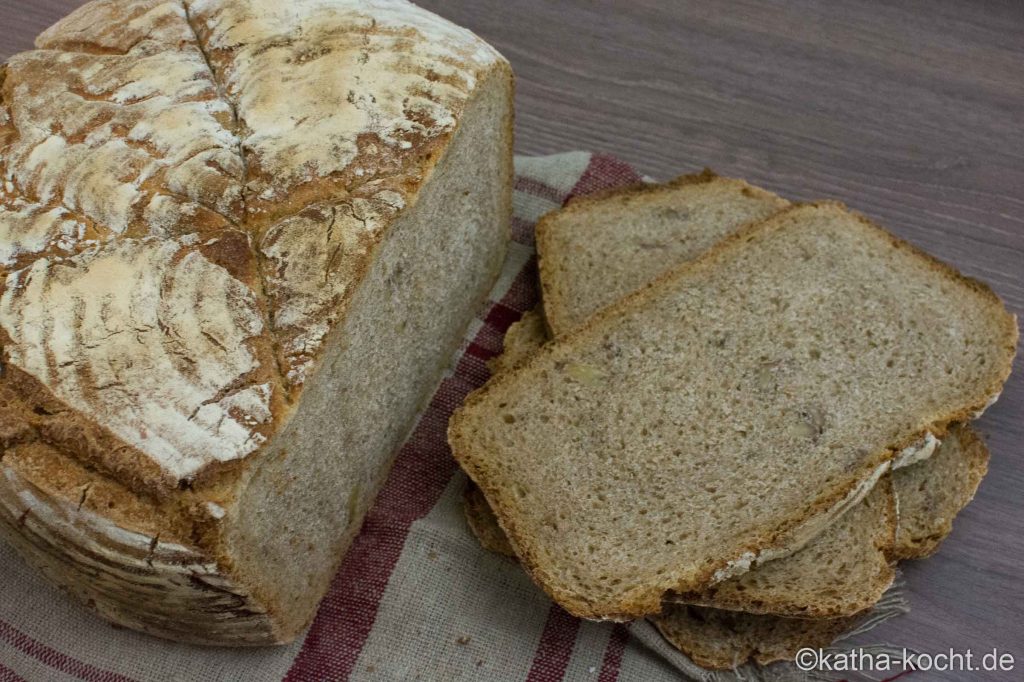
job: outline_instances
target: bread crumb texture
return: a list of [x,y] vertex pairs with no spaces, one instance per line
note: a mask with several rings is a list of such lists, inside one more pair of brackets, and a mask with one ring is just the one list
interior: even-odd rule
[[580,617],[622,619],[658,613],[665,593],[703,591],[741,557],[790,554],[810,538],[798,529],[817,522],[861,484],[882,471],[896,452],[930,433],[943,434],[949,421],[967,418],[997,394],[1009,373],[1016,343],[1016,322],[989,289],[929,257],[836,203],[795,206],[729,237],[702,257],[597,314],[576,331],[546,346],[516,370],[503,373],[471,397],[453,419],[448,433],[456,457],[485,493],[525,567],[555,600]]

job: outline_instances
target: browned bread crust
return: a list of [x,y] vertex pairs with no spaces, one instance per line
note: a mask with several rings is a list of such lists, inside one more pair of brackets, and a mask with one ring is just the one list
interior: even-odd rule
[[989,453],[984,441],[969,424],[959,424],[950,429],[941,447],[927,460],[896,470],[893,474],[894,488],[899,507],[900,515],[892,556],[896,559],[919,559],[932,555],[951,531],[955,517],[972,499],[988,469]]
[[[240,568],[239,501],[261,485],[292,486],[295,475],[259,476],[280,459],[278,441],[317,386],[333,338],[352,319],[398,225],[422,211],[440,175],[453,184],[448,162],[467,116],[494,118],[486,162],[509,185],[511,157],[511,71],[506,61],[478,37],[402,0],[365,5],[351,1],[278,3],[265,0],[94,0],[39,35],[35,50],[16,55],[0,68],[0,427],[4,439],[0,465],[0,529],[41,570],[112,621],[171,638],[207,644],[264,644],[291,640],[311,618],[322,576],[309,583],[301,599],[285,605],[269,581]],[[354,498],[323,563],[316,573],[330,573],[355,530],[391,460],[382,457],[378,471],[350,490],[330,493]],[[478,197],[465,182],[453,204],[473,199],[496,215],[478,226],[480,232],[507,233],[508,189]],[[504,245],[489,237],[464,308],[480,300],[500,264]],[[446,358],[422,360],[423,373],[439,375]],[[401,292],[401,269],[383,284]],[[407,424],[390,424],[380,430],[404,434]],[[390,323],[363,332],[392,334]],[[453,313],[448,336],[462,334]],[[452,342],[448,338],[430,352],[441,355]]]

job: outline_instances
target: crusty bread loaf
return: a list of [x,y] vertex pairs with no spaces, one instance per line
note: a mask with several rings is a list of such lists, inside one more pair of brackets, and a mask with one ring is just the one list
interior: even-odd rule
[[737,179],[721,177],[707,170],[699,174],[685,175],[667,183],[634,185],[572,200],[565,208],[548,213],[539,221],[536,229],[542,292],[546,318],[555,336],[570,331],[603,307],[642,287],[669,269],[694,258],[747,223],[765,218],[788,205],[787,200]]
[[[832,202],[791,208],[730,238],[703,257],[607,309],[559,343],[548,344],[521,368],[498,376],[455,415],[448,433],[457,459],[485,492],[525,567],[555,600],[577,615],[594,618],[628,618],[657,612],[667,591],[695,592],[747,570],[753,562],[793,552],[864,495],[887,469],[894,454],[930,431],[941,434],[949,421],[970,416],[994,399],[1010,370],[1017,334],[1015,322],[987,287],[964,277]],[[946,321],[937,335],[932,320]]]
[[988,467],[989,453],[984,441],[968,424],[962,424],[951,428],[945,439],[930,459],[895,471],[893,477],[899,515],[899,519],[893,556],[900,559],[922,558],[932,554],[951,531],[954,518],[972,499]]
[[95,0],[40,35],[37,50],[13,56],[0,70],[0,336],[4,360],[0,388],[0,530],[33,564],[112,621],[162,636],[206,644],[264,644],[291,640],[309,621],[402,441],[499,271],[507,241],[511,178],[511,73],[506,61],[476,36],[402,0],[186,0]]
[[763,665],[782,660],[791,660],[801,648],[827,648],[840,634],[855,625],[856,617],[829,619],[807,619],[748,614],[689,605],[673,605],[666,608],[665,613],[651,619],[665,638],[699,665],[711,669],[729,669],[737,667],[751,660]]

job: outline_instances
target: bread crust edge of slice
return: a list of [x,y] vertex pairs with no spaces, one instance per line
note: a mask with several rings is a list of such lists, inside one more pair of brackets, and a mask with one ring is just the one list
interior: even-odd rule
[[[964,422],[956,431],[960,444],[969,460],[968,469],[969,484],[971,489],[970,494],[958,511],[944,523],[938,532],[921,539],[909,539],[901,543],[897,532],[890,555],[893,560],[915,560],[927,558],[934,554],[952,531],[955,518],[975,497],[982,481],[987,473],[991,455],[987,445],[982,437],[969,422]],[[894,491],[898,505],[898,493]]]
[[665,193],[684,187],[723,181],[739,184],[744,188],[757,194],[779,198],[767,190],[750,184],[743,180],[720,175],[706,167],[699,172],[684,174],[661,183],[638,182],[619,187],[610,188],[590,194],[573,197],[562,207],[547,212],[536,222],[535,231],[541,298],[544,302],[544,317],[550,337],[556,336],[555,329],[568,329],[569,305],[563,291],[553,285],[557,280],[550,271],[551,263],[544,254],[554,252],[555,224],[560,217],[581,211],[610,199],[630,199],[642,196]]
[[462,501],[463,513],[470,530],[482,548],[494,554],[516,560],[516,555],[507,537],[503,532],[481,489],[470,479],[463,490]]
[[[825,648],[844,632],[852,627],[858,620],[857,616],[845,618],[806,620],[807,626],[815,629],[813,633],[802,633],[802,636],[792,635],[768,647],[751,643],[746,646],[736,641],[743,638],[738,635],[733,641],[734,656],[730,658],[700,646],[701,636],[688,638],[681,632],[671,626],[672,615],[650,617],[650,621],[669,644],[687,656],[700,667],[711,670],[734,670],[739,666],[751,661],[764,665],[780,661],[792,660],[801,648]],[[748,614],[752,618],[759,618],[764,616]]]
[[598,604],[557,584],[538,563],[528,533],[521,533],[513,518],[504,513],[502,488],[487,481],[486,472],[476,464],[477,454],[470,439],[464,436],[462,427],[466,411],[493,391],[515,381],[522,373],[552,352],[553,344],[549,342],[519,366],[494,376],[491,381],[470,394],[450,419],[447,433],[453,456],[490,501],[498,521],[531,578],[554,600],[574,616],[592,620],[624,621],[661,613],[664,595],[673,591],[688,592],[697,591],[717,582],[715,576],[750,554],[757,556],[778,551],[777,558],[794,551],[800,546],[788,548],[779,538],[791,538],[805,524],[815,521],[884,467],[878,475],[884,474],[899,451],[932,433],[943,436],[951,423],[969,421],[998,397],[1011,371],[1019,335],[1015,316],[1007,311],[1002,301],[987,284],[962,274],[953,267],[884,229],[860,213],[850,210],[841,202],[828,200],[793,204],[760,221],[750,224],[720,241],[699,257],[670,270],[643,287],[595,313],[581,325],[558,339],[559,345],[584,337],[603,324],[623,316],[687,274],[712,267],[727,253],[760,234],[782,229],[785,217],[802,210],[828,208],[847,212],[865,227],[897,248],[917,257],[938,273],[969,288],[993,304],[1001,314],[1006,342],[1003,366],[978,398],[963,408],[939,416],[904,438],[866,457],[856,476],[825,491],[803,509],[802,513],[783,522],[762,541],[733,557],[701,571],[691,581],[669,586],[639,587],[625,593],[616,601]]

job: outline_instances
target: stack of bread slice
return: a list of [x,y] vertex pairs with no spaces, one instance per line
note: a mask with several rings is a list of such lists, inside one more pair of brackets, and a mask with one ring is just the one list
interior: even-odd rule
[[799,648],[826,646],[877,602],[895,578],[895,561],[928,556],[951,530],[952,519],[972,497],[987,468],[988,452],[968,422],[995,401],[1010,371],[1017,340],[1016,320],[991,291],[834,202],[794,205],[763,189],[706,172],[663,184],[632,187],[574,201],[542,219],[537,229],[543,307],[510,327],[490,381],[455,412],[448,431],[453,453],[472,480],[465,499],[468,523],[485,547],[518,559],[537,584],[569,612],[584,618],[621,621],[649,617],[669,641],[705,668],[790,659]]

